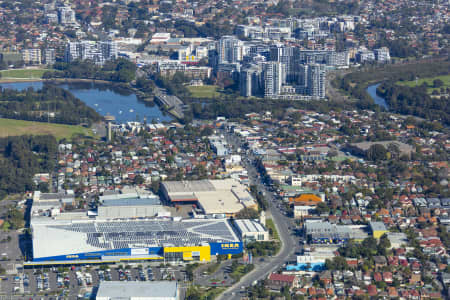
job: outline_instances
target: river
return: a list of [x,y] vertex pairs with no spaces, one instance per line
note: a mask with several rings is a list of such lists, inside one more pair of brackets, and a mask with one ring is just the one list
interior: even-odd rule
[[[127,91],[115,89],[104,84],[87,83],[83,82],[81,83],[66,83],[58,84],[58,86],[71,92],[74,96],[78,98],[94,109],[103,116],[107,114],[114,116],[117,123],[123,123],[136,120],[143,121],[144,117],[150,124],[153,120],[157,122],[168,121],[174,120],[171,116],[161,111],[157,105],[147,103],[140,101],[134,93]],[[0,87],[21,90],[31,87],[35,89],[41,89],[44,83],[39,82],[26,82],[0,83]]]
[[387,110],[389,109],[385,99],[377,95],[376,91],[380,83],[376,83],[378,84],[370,85],[367,89],[368,94],[372,97],[371,98],[374,100],[375,104],[379,105]]

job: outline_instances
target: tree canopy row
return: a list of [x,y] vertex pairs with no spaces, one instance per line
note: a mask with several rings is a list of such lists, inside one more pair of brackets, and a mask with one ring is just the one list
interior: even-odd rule
[[341,78],[337,77],[332,83],[334,86],[343,90],[350,94],[353,98],[358,99],[357,106],[362,109],[373,108],[375,104],[366,89],[370,84],[383,83],[381,89],[388,105],[390,110],[397,113],[414,115],[425,118],[429,120],[439,120],[445,124],[449,123],[450,118],[448,109],[445,104],[448,102],[448,97],[432,98],[427,94],[425,87],[411,87],[401,86],[395,83],[401,81],[412,81],[418,78],[426,78],[449,74],[450,66],[450,60],[439,58],[437,59],[426,60],[396,65],[372,66],[365,66],[359,71],[347,74]]
[[57,144],[55,137],[48,135],[29,136],[25,135],[12,137],[0,138],[0,199],[4,198],[7,194],[29,191],[36,189],[32,179],[34,174],[48,172],[54,169],[54,165],[56,160]]
[[8,89],[0,89],[0,117],[13,119],[33,121],[58,123],[75,125],[84,123],[89,125],[94,122],[101,120],[101,116],[93,109],[89,107],[83,102],[68,91],[52,85],[45,84],[41,90],[36,90],[29,88],[23,91]]
[[91,61],[87,60],[83,61],[78,60],[68,63],[58,62],[53,67],[57,71],[48,71],[43,74],[43,78],[47,79],[56,78],[76,78],[111,81],[114,82],[129,83],[135,79],[136,65],[127,59],[121,58],[114,60],[106,61],[103,66],[97,65]]

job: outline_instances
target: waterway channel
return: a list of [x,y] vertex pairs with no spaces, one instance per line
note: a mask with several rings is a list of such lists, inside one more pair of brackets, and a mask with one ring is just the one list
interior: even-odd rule
[[371,85],[367,88],[367,90],[368,94],[370,95],[373,100],[374,100],[375,104],[379,105],[387,110],[389,109],[387,104],[384,98],[378,96],[376,92],[378,87],[381,84],[379,83]]
[[[115,117],[117,123],[123,123],[133,121],[143,121],[145,117],[149,124],[153,121],[157,122],[170,121],[174,119],[171,116],[160,110],[158,106],[152,103],[149,104],[139,100],[135,94],[129,91],[121,89],[117,89],[108,85],[85,82],[63,83],[57,85],[71,92],[74,96],[78,98],[94,109],[100,114],[104,116],[108,114]],[[19,90],[23,90],[31,87],[36,90],[41,89],[45,83],[41,81],[34,82],[24,82],[0,83],[0,87]]]

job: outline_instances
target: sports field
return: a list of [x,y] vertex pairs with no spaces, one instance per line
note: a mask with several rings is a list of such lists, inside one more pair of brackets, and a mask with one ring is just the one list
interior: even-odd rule
[[45,135],[47,134],[54,135],[57,140],[64,138],[70,139],[74,134],[81,134],[87,136],[91,136],[93,135],[91,130],[87,128],[80,126],[47,123],[26,121],[20,120],[8,119],[0,118],[0,137],[14,136],[25,135],[25,134],[32,135]]
[[10,70],[5,70],[1,71],[2,79],[41,79],[43,74],[47,71],[49,70],[47,69],[12,69]]
[[217,98],[221,97],[221,93],[219,91],[217,86],[213,85],[205,85],[203,86],[188,86],[188,88],[191,93],[193,98]]
[[418,78],[417,80],[409,81],[398,81],[396,84],[410,87],[419,86],[425,83],[427,84],[428,88],[427,90],[430,95],[434,91],[432,90],[437,90],[439,91],[441,87],[435,88],[433,86],[433,81],[437,79],[440,79],[443,83],[442,87],[445,89],[449,87],[450,87],[450,75],[444,75],[442,76],[431,77],[425,78]]

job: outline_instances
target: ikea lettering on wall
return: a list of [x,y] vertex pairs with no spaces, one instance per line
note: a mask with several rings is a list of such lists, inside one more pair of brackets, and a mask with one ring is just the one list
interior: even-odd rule
[[223,244],[221,245],[222,249],[237,249],[239,248],[239,244],[237,243],[226,243],[228,244]]

